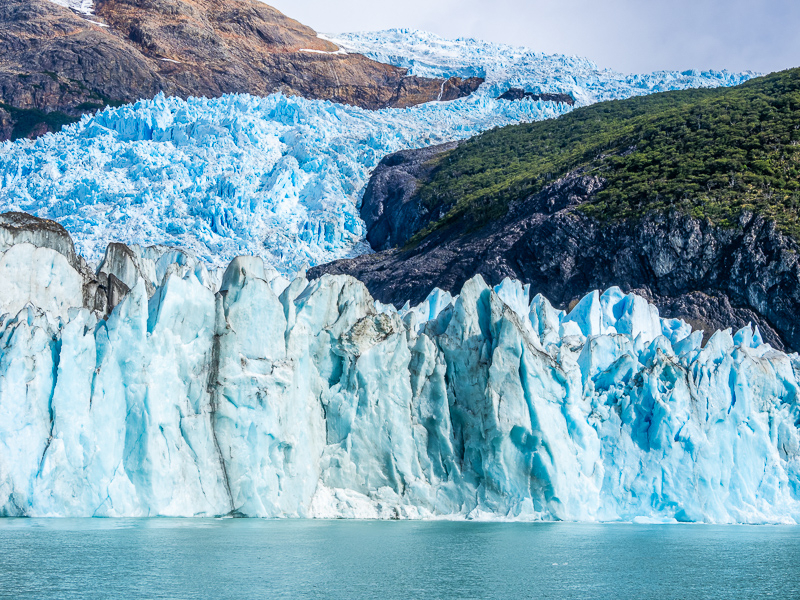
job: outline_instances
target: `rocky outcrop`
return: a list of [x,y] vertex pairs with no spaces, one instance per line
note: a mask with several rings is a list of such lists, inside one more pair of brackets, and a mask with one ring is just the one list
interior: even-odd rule
[[563,103],[572,106],[576,103],[574,99],[570,94],[550,93],[537,94],[518,88],[511,88],[496,98],[502,100],[517,101],[525,99],[529,99],[536,101]]
[[400,151],[383,159],[373,173],[363,196],[360,214],[367,226],[367,240],[374,250],[383,250],[404,246],[416,232],[421,230],[430,222],[435,221],[443,216],[444,210],[429,211],[416,195],[419,181],[428,178],[434,169],[431,159],[458,146],[458,141],[419,150]]
[[[68,118],[112,104],[150,97],[161,91],[169,95],[215,97],[228,93],[268,94],[276,91],[373,109],[410,106],[433,100],[450,100],[470,94],[484,81],[478,78],[441,80],[407,76],[406,70],[376,62],[361,55],[343,53],[332,43],[318,37],[314,31],[256,0],[97,0],[95,16],[80,15],[47,0],[6,0],[0,7],[0,103],[16,109],[63,113],[59,119],[44,119],[15,130],[17,136],[35,135],[59,127]],[[0,116],[0,134],[4,140],[14,135],[17,118],[6,109]]]
[[477,229],[461,222],[436,231],[416,246],[403,248],[404,243],[438,216],[425,211],[415,194],[418,183],[431,172],[431,153],[408,153],[387,157],[375,174],[361,209],[369,228],[368,241],[381,252],[316,267],[308,273],[313,278],[323,273],[350,274],[364,282],[379,301],[397,303],[421,301],[435,286],[453,293],[478,272],[492,285],[508,276],[530,284],[532,293],[541,293],[564,308],[589,291],[616,286],[648,297],[666,316],[684,318],[707,332],[757,323],[767,341],[777,348],[800,350],[800,263],[797,244],[761,217],[745,213],[735,228],[725,228],[679,213],[651,213],[642,218],[602,223],[575,209],[591,199],[605,185],[602,179],[575,172],[545,188],[542,192],[512,204],[506,216]]

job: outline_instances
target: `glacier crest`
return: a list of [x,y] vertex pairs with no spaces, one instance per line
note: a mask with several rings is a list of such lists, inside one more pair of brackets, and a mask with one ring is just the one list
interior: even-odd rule
[[681,89],[737,85],[754,76],[752,72],[736,73],[712,70],[660,71],[652,73],[627,75],[599,67],[587,58],[537,52],[527,48],[469,38],[447,39],[425,31],[402,29],[391,29],[383,31],[324,35],[327,39],[350,52],[363,54],[377,61],[408,69],[410,74],[425,77],[483,77],[486,81],[476,94],[494,98],[514,87],[538,94],[545,93],[571,94],[579,106],[605,101],[652,93]]

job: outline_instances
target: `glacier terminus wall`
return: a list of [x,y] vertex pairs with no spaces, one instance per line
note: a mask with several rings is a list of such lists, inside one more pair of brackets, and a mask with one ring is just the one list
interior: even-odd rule
[[302,272],[290,282],[255,257],[236,257],[223,273],[210,272],[187,253],[165,248],[111,247],[95,273],[56,234],[0,230],[0,364],[0,516],[190,516],[555,519],[589,521],[639,520],[767,523],[800,521],[800,356],[780,353],[763,343],[757,330],[719,331],[704,344],[702,334],[681,321],[664,319],[642,298],[613,289],[589,294],[567,314],[513,280],[490,289],[478,275],[466,283],[457,298],[435,289],[422,305],[400,309],[373,301],[363,283],[343,276],[308,281]]

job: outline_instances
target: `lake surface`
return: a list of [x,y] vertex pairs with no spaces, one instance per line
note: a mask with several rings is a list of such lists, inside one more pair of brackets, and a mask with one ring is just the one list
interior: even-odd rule
[[800,527],[533,523],[284,521],[244,520],[48,520],[0,519],[0,598],[29,599],[207,599],[316,598],[369,599],[450,598],[625,599],[800,598]]

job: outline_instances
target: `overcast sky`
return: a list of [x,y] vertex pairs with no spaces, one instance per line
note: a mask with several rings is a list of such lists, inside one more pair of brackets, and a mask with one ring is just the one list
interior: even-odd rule
[[398,27],[422,29],[447,37],[470,37],[525,46],[538,51],[586,56],[600,65],[625,72],[645,72],[663,69],[709,68],[768,72],[800,65],[800,0],[389,0],[265,0],[281,11],[321,32],[341,32],[375,30]]

